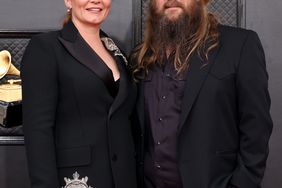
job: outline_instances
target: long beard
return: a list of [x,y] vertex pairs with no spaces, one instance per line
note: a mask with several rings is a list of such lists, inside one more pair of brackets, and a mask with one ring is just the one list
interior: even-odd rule
[[170,20],[167,18],[163,16],[158,22],[160,22],[155,25],[157,27],[153,29],[155,30],[154,34],[158,34],[162,46],[172,47],[172,48],[181,43],[190,36],[187,34],[192,32],[188,31],[192,28],[189,25],[190,16],[184,13],[178,16],[180,17],[176,20]]
[[151,38],[152,44],[157,50],[159,63],[163,61],[169,55],[174,54],[177,48],[181,50],[178,58],[183,62],[189,52],[191,41],[198,29],[200,24],[200,14],[196,10],[192,15],[189,11],[185,10],[175,19],[171,20],[165,15],[161,13],[152,12],[152,19],[151,17],[152,25],[152,33]]

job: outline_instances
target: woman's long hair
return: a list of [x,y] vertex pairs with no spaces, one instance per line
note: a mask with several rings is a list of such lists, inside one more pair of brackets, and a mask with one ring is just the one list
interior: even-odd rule
[[70,9],[68,9],[68,10],[64,17],[63,22],[63,26],[67,24],[71,19],[72,21],[72,12],[71,14],[72,10]]
[[[198,16],[193,19],[193,14],[190,20],[190,26],[195,26],[194,31],[190,29],[189,37],[184,39],[186,40],[179,43],[181,44],[175,44],[173,47],[173,52],[174,58],[173,62],[175,69],[179,74],[189,67],[189,61],[192,55],[196,52],[200,58],[208,60],[208,55],[211,50],[218,46],[219,43],[218,22],[217,18],[212,14],[207,12],[207,4],[209,0],[201,0],[196,3],[193,10]],[[154,4],[154,0],[151,0],[149,6],[149,14],[147,18],[145,27],[144,36],[144,42],[137,47],[132,54],[131,58],[138,62],[133,67],[133,75],[136,77],[137,74],[142,72],[147,74],[148,70],[148,67],[164,56],[166,54],[165,49],[160,46],[161,42],[162,41],[158,41],[158,36],[155,32],[153,28],[155,23],[156,18]]]

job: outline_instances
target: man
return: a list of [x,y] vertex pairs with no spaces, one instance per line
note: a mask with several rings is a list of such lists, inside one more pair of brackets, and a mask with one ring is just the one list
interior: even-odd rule
[[229,187],[248,188],[259,188],[264,173],[268,151],[268,143],[272,128],[272,121],[269,113],[270,101],[268,90],[268,76],[266,70],[264,53],[259,39],[256,33],[252,31],[220,25],[215,17],[206,11],[209,0],[150,0],[149,9],[143,43],[137,47],[132,56],[132,63],[133,73],[139,87],[139,98],[137,104],[137,118],[139,126],[137,141],[139,148],[138,152],[140,168],[139,172],[145,188],[225,188]]

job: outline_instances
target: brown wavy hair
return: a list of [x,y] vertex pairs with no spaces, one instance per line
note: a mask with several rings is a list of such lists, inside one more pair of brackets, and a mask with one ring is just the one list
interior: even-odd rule
[[63,26],[67,24],[68,22],[72,20],[72,12],[71,14],[72,10],[70,9],[71,10],[67,12],[64,17],[63,22]]
[[[214,14],[207,12],[207,5],[210,0],[200,0],[194,3],[197,7],[199,16],[198,24],[195,32],[190,35],[188,40],[184,46],[185,54],[183,54],[183,46],[177,45],[176,46],[173,53],[174,55],[174,60],[173,64],[178,74],[182,72],[189,67],[189,61],[192,55],[196,52],[201,59],[208,60],[208,55],[210,51],[218,46],[219,42],[218,24],[218,20]],[[133,74],[136,79],[140,72],[143,76],[143,73],[148,74],[148,67],[153,64],[158,60],[160,52],[162,50],[159,45],[155,45],[153,37],[154,16],[154,0],[151,0],[149,4],[149,10],[145,25],[144,38],[144,42],[137,46],[133,52],[131,56],[131,60],[137,63],[133,67]]]

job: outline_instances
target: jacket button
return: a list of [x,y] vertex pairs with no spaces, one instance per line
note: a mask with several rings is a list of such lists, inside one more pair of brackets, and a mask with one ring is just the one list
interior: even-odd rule
[[116,162],[117,160],[117,155],[115,154],[113,154],[112,159],[113,162]]

